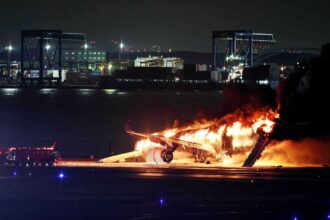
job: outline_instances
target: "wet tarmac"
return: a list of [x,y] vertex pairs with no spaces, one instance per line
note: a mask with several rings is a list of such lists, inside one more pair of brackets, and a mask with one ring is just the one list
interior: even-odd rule
[[62,166],[54,167],[0,167],[0,219],[291,219],[330,219],[330,169],[326,167],[314,168],[285,168],[281,167],[237,168],[201,167],[173,166],[151,166],[143,164],[133,166],[125,166],[95,167],[91,166],[79,167]]

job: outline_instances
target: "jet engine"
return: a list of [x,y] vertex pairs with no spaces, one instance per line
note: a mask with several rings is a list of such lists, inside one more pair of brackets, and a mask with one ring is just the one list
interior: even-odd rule
[[149,164],[165,164],[170,163],[173,159],[173,151],[167,149],[157,148],[152,148],[154,149],[150,149],[146,154],[146,162]]

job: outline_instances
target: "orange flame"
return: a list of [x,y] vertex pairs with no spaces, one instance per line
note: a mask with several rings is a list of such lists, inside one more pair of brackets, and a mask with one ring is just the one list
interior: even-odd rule
[[[232,151],[245,149],[253,146],[258,138],[258,130],[261,129],[267,133],[271,133],[275,124],[274,119],[278,117],[278,113],[268,109],[263,109],[256,111],[251,115],[245,116],[241,112],[234,114],[228,115],[222,118],[213,120],[204,120],[200,122],[194,122],[194,123],[183,127],[167,129],[162,131],[151,134],[170,138],[175,138],[180,140],[192,142],[201,144],[205,150],[212,154],[214,158],[216,158],[220,161],[228,161],[229,159],[222,155],[227,155],[228,148]],[[134,149],[141,151],[155,147],[160,147],[159,143],[154,143],[146,139],[142,139],[137,142]]]

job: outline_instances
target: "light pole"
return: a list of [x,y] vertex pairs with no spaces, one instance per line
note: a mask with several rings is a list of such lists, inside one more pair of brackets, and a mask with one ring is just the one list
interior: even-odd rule
[[5,48],[7,52],[7,73],[9,77],[10,75],[10,66],[11,52],[13,49],[14,48],[10,45],[6,46]]
[[45,48],[46,50],[47,65],[47,70],[48,70],[52,68],[48,53],[51,48],[51,45],[50,44],[46,44]]
[[119,45],[119,55],[118,56],[120,62],[121,59],[121,55],[123,47],[124,49],[124,44],[121,42]]
[[118,56],[120,69],[122,69],[121,64],[121,57],[122,49],[124,48],[124,44],[121,42],[120,41],[119,48],[119,55]]
[[91,71],[89,69],[89,59],[88,61],[89,57],[88,51],[89,45],[87,43],[86,41],[84,45],[84,50],[86,54],[83,55],[86,55],[86,67],[87,71],[86,69],[88,76],[88,84],[90,84],[90,79]]
[[88,60],[89,56],[88,51],[88,45],[86,42],[84,45],[84,57],[86,64],[86,70],[89,71],[88,64]]

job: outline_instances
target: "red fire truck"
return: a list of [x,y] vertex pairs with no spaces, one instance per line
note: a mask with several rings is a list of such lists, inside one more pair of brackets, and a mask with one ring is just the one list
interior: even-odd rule
[[3,163],[11,164],[19,166],[52,166],[53,164],[57,162],[61,159],[59,151],[55,151],[55,144],[51,145],[53,146],[39,147],[10,147],[6,149],[0,150],[0,162]]

